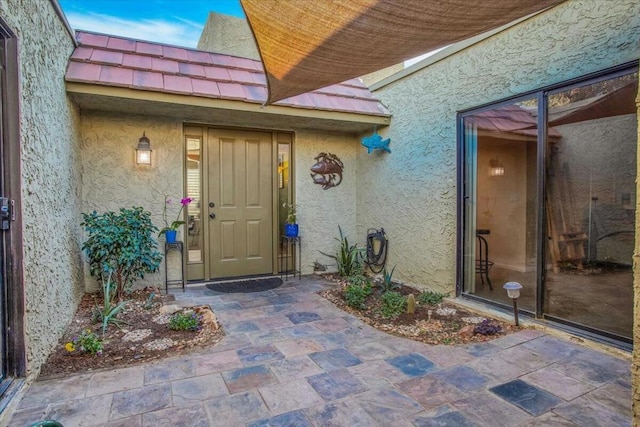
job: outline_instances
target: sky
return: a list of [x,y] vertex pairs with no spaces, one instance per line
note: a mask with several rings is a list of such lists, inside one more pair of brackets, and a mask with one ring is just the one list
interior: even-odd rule
[[245,17],[238,0],[79,0],[58,0],[72,28],[127,37],[137,39],[188,47],[195,48],[210,11],[241,17]]

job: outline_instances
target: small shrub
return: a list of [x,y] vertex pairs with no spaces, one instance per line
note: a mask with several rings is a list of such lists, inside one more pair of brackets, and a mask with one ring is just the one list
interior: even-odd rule
[[155,292],[151,292],[147,298],[144,305],[144,309],[146,310],[150,310],[153,306],[154,299],[156,295],[156,293]]
[[418,300],[421,304],[435,305],[441,303],[444,298],[449,295],[441,293],[432,291],[424,291],[419,295]]
[[198,331],[201,327],[201,316],[193,312],[186,313],[178,312],[172,315],[169,320],[169,328],[173,330]]
[[88,236],[82,247],[86,254],[89,263],[91,275],[99,277],[104,273],[113,273],[113,278],[117,286],[111,298],[116,298],[119,302],[124,300],[125,293],[129,291],[137,278],[144,278],[145,274],[158,271],[162,257],[157,250],[157,242],[152,238],[157,229],[152,223],[150,214],[141,207],[135,207],[130,209],[121,208],[119,213],[109,212],[102,214],[95,212],[82,214],[84,220],[81,224]]
[[94,355],[101,355],[103,351],[103,344],[101,339],[93,332],[89,329],[82,331],[81,335],[72,341],[65,344],[65,349],[70,352],[76,351],[77,350],[81,352],[88,353]]
[[383,270],[383,279],[380,285],[382,292],[388,292],[398,288],[400,286],[397,284],[393,283],[392,278],[394,272],[396,267],[394,266],[390,273],[389,273],[385,267]]
[[112,296],[115,292],[116,285],[111,281],[111,273],[105,278],[102,274],[103,302],[102,306],[96,304],[92,313],[94,322],[102,322],[102,335],[104,335],[109,324],[112,324],[118,327],[124,322],[117,319],[118,313],[123,310],[128,301],[124,301],[118,304],[113,303],[113,298]]
[[339,225],[339,230],[340,238],[334,238],[341,243],[338,250],[334,256],[320,251],[322,254],[335,260],[337,264],[338,274],[344,277],[348,277],[358,273],[361,273],[363,269],[362,263],[363,259],[363,248],[358,248],[357,245],[350,245],[348,239],[343,233]]
[[399,292],[390,291],[382,294],[381,300],[382,302],[382,309],[381,307],[382,316],[387,319],[394,319],[396,318],[405,311],[407,302],[405,297],[400,294]]
[[491,320],[486,319],[481,322],[475,326],[474,331],[474,335],[477,334],[488,336],[489,335],[494,335],[500,333],[502,329],[499,325],[495,325],[491,323]]
[[365,301],[366,299],[372,292],[371,286],[369,282],[365,282],[364,284],[351,284],[347,285],[344,289],[344,298],[347,305],[351,307],[359,310],[363,310],[366,308]]

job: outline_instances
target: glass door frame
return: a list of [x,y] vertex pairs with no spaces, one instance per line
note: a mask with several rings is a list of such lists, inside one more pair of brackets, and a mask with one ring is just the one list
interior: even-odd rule
[[549,315],[545,313],[544,298],[546,276],[547,234],[546,196],[547,148],[548,96],[558,92],[614,78],[633,72],[638,72],[639,60],[631,62],[552,85],[470,109],[459,111],[456,118],[457,136],[457,210],[456,233],[457,244],[456,249],[456,296],[475,300],[511,311],[512,306],[463,292],[465,272],[464,267],[465,228],[467,221],[465,214],[468,197],[466,188],[467,182],[466,149],[464,119],[477,113],[497,108],[527,99],[536,98],[538,105],[537,128],[537,169],[536,173],[538,205],[537,209],[536,280],[536,295],[535,312],[519,309],[519,313],[537,318],[543,318],[600,336],[620,341],[627,342],[627,338]]

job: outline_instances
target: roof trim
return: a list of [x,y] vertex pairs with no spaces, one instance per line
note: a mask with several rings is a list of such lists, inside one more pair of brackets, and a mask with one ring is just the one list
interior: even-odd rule
[[456,54],[461,51],[481,42],[495,35],[519,24],[539,14],[543,13],[552,8],[550,7],[545,9],[520,18],[502,26],[470,38],[461,41],[448,46],[435,54],[426,58],[371,85],[369,89],[373,92],[408,76]]
[[260,104],[234,100],[201,97],[171,93],[150,91],[112,86],[105,86],[88,83],[82,83],[66,81],[66,89],[68,93],[74,93],[101,96],[105,96],[136,100],[140,100],[173,104],[247,112],[295,117],[323,119],[386,126],[390,124],[391,117],[385,116],[355,113],[321,110],[275,105],[264,106]]

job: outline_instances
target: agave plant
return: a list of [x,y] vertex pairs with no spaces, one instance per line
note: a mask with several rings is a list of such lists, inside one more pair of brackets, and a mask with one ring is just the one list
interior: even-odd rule
[[123,301],[116,305],[112,302],[113,298],[113,293],[116,289],[116,285],[112,282],[112,274],[110,273],[106,278],[102,274],[103,302],[102,307],[96,305],[93,310],[93,317],[95,321],[102,322],[102,334],[104,335],[109,324],[112,324],[118,327],[125,322],[118,319],[117,318],[118,313],[121,312],[129,301]]
[[348,239],[344,234],[340,226],[339,227],[340,238],[335,238],[340,244],[339,248],[335,255],[328,254],[320,251],[322,254],[335,260],[337,264],[338,274],[344,277],[352,276],[362,270],[363,248],[359,248],[356,244],[350,246]]

